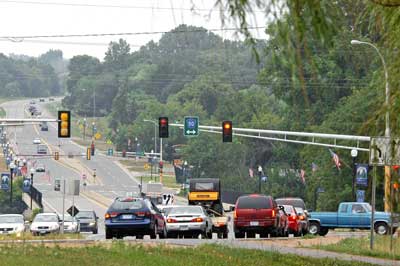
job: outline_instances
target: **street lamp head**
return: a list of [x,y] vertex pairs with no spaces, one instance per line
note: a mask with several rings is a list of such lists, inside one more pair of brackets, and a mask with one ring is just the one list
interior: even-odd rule
[[258,172],[262,172],[262,166],[260,164],[258,167]]
[[355,149],[352,149],[351,152],[351,157],[357,157],[358,153],[359,152]]
[[32,176],[35,172],[35,169],[31,168],[30,172]]
[[351,44],[353,45],[356,44],[360,44],[363,42],[356,40],[351,40]]

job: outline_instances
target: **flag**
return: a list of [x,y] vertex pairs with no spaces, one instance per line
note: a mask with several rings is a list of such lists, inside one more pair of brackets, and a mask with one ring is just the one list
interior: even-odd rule
[[332,159],[334,162],[337,168],[340,170],[340,166],[341,166],[340,160],[337,154],[335,153],[330,149],[329,150],[329,151],[332,157]]
[[300,171],[300,176],[303,183],[304,185],[305,183],[305,172],[302,168]]
[[253,178],[254,176],[254,174],[253,169],[249,168],[249,176]]
[[318,166],[313,162],[312,162],[311,166],[312,172],[318,171],[317,170]]

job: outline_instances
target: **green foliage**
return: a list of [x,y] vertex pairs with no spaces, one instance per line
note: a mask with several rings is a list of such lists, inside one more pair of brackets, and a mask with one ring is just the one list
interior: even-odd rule
[[14,55],[7,57],[0,53],[0,97],[40,97],[58,94],[60,91],[60,85],[56,74],[52,66],[45,62],[34,58],[19,57]]

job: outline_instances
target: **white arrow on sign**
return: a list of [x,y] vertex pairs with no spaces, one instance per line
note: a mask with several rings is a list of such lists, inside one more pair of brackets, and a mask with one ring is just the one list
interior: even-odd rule
[[194,130],[187,130],[186,133],[189,134],[196,134],[196,131]]

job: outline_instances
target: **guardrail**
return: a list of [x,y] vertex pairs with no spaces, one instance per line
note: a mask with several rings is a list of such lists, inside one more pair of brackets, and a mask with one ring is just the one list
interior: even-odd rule
[[42,198],[42,193],[39,191],[33,186],[32,186],[29,195],[30,193],[31,198],[35,201],[38,206],[43,209]]

